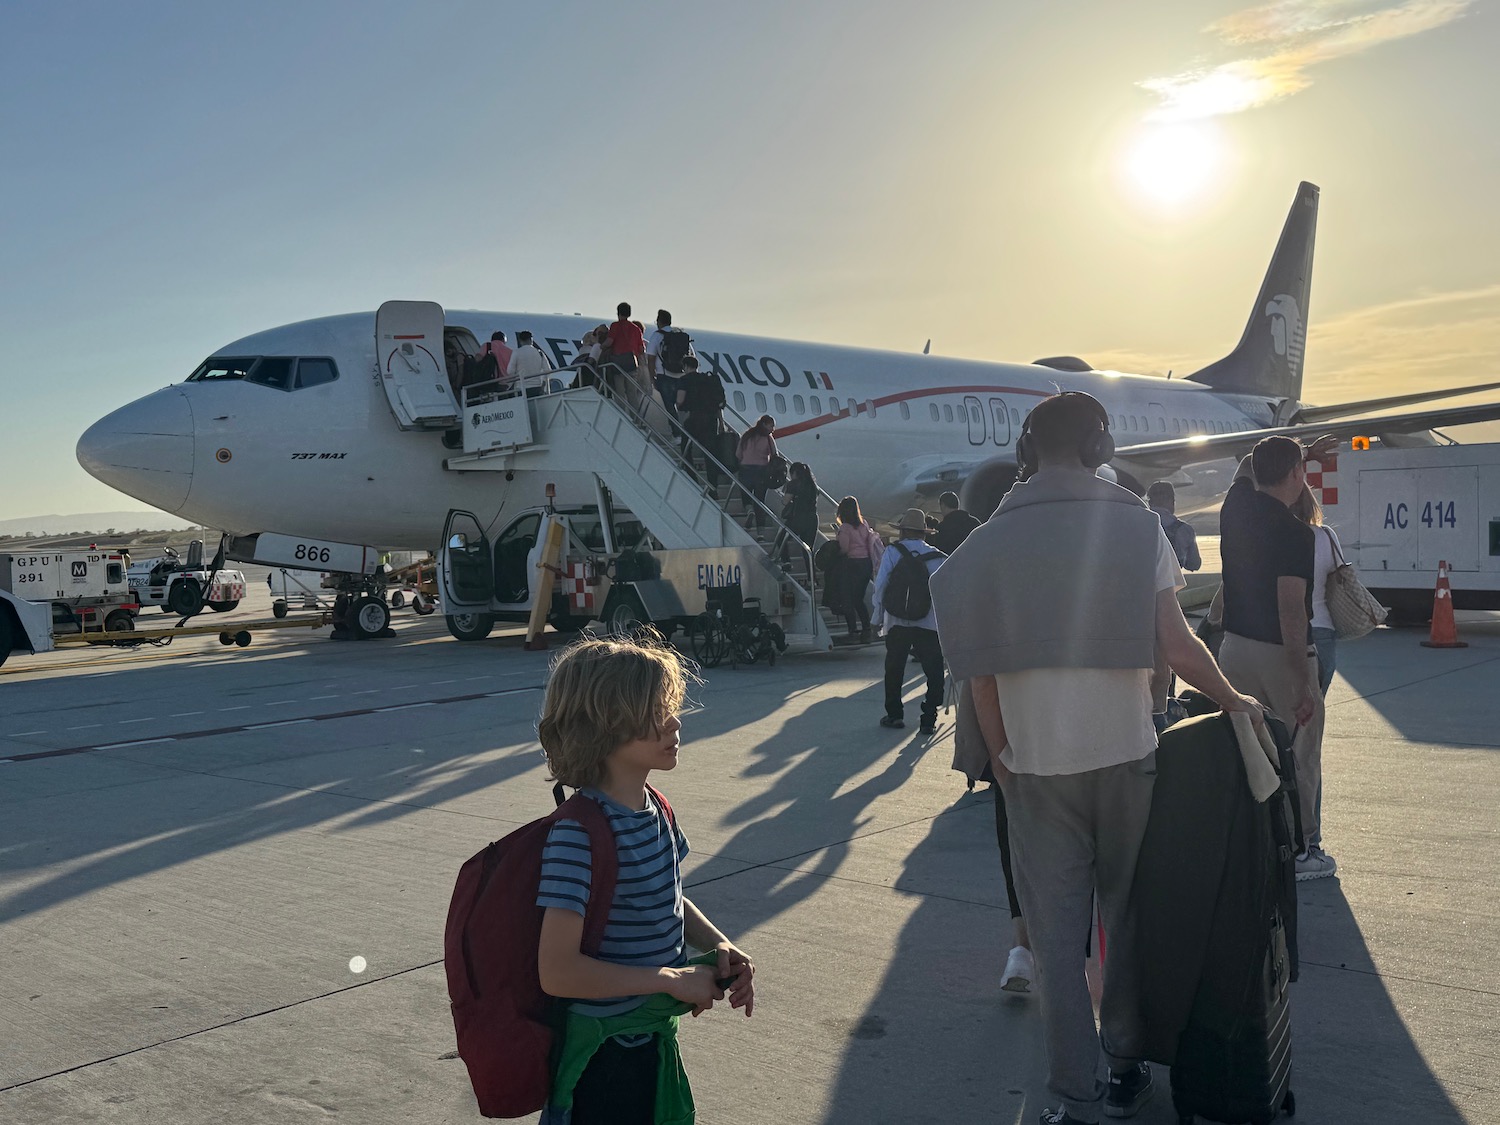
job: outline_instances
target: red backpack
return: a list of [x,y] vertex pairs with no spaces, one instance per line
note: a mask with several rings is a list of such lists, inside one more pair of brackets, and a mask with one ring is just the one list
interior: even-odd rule
[[[493,1118],[521,1117],[544,1109],[550,1096],[553,1046],[562,1011],[557,1001],[542,990],[539,979],[538,950],[544,908],[536,906],[543,848],[552,825],[561,818],[579,822],[589,834],[592,866],[581,951],[596,957],[603,940],[618,875],[618,859],[613,833],[603,808],[593,799],[576,793],[547,816],[528,823],[471,857],[460,870],[451,901],[444,936],[444,960],[459,1055],[466,1065],[481,1114]],[[676,822],[667,800],[649,785],[648,792],[661,806],[674,832]]]

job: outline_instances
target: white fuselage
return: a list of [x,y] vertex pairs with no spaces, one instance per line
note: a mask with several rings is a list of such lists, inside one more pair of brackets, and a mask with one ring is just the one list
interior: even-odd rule
[[[373,313],[301,322],[245,337],[214,355],[331,357],[338,379],[294,391],[233,379],[178,383],[137,400],[95,423],[78,442],[78,459],[91,474],[127,494],[194,522],[238,534],[269,532],[393,548],[435,548],[449,508],[466,508],[486,520],[539,501],[544,483],[530,474],[465,473],[446,470],[441,432],[398,429],[377,374]],[[1013,459],[1022,421],[1038,400],[1059,390],[1086,390],[1105,404],[1121,454],[1114,463],[1130,472],[1129,445],[1271,425],[1276,402],[1224,393],[1185,380],[954,359],[690,330],[702,367],[725,381],[730,420],[772,415],[783,454],[810,464],[821,486],[835,496],[854,495],[874,518],[885,519],[917,500],[919,487],[933,508],[932,481],[993,458]],[[572,361],[591,322],[575,317],[448,310],[446,325],[466,327],[482,342],[495,330],[529,329],[559,367]],[[556,479],[559,499],[592,499],[594,482],[585,474],[563,474],[577,479]]]

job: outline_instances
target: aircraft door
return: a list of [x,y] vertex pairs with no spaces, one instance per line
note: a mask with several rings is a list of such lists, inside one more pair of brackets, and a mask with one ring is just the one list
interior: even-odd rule
[[962,408],[965,412],[968,425],[968,439],[971,445],[984,445],[986,438],[986,425],[982,405],[980,399],[974,396],[965,396]]
[[376,315],[376,354],[380,380],[400,429],[449,429],[458,425],[458,406],[451,387],[445,356],[444,315],[442,307],[435,302],[389,301],[382,304]]
[[994,445],[1005,446],[1009,444],[1011,439],[1011,423],[1006,404],[1002,399],[991,397],[989,401],[993,427],[992,433]]
[[443,604],[449,613],[458,608],[487,609],[491,602],[494,586],[489,542],[476,516],[466,511],[450,510],[445,525],[437,569]]

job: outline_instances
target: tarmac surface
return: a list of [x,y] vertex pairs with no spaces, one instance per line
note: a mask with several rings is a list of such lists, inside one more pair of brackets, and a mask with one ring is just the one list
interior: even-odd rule
[[[0,1123],[434,1123],[479,1121],[454,1044],[440,959],[443,922],[458,865],[481,846],[552,807],[533,728],[548,656],[524,652],[515,633],[465,645],[404,609],[394,639],[340,644],[303,631],[262,633],[243,651],[204,637],[146,651],[76,650],[10,660],[0,675]],[[928,742],[915,731],[917,681],[909,682],[907,731],[879,729],[881,654],[866,648],[709,672],[684,723],[682,764],[662,781],[689,837],[688,894],[758,962],[755,1018],[720,1008],[684,1025],[681,1041],[704,1123],[1033,1122],[1048,1102],[1035,1001],[998,990],[1010,932],[988,793],[970,794],[950,767],[951,720]],[[1424,650],[1418,634],[1385,630],[1341,649],[1325,745],[1325,836],[1340,876],[1300,886],[1303,978],[1293,989],[1296,1119],[1311,1122],[1491,1122],[1500,1111],[1500,618],[1460,614],[1467,650]],[[1161,1069],[1158,1095],[1136,1120],[1175,1123]],[[264,588],[223,624],[264,614]]]

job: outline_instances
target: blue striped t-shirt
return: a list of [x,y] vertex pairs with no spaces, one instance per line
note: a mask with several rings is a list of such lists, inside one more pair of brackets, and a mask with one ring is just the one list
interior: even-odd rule
[[[677,968],[687,963],[680,864],[689,847],[680,830],[674,832],[663,810],[648,796],[646,810],[631,810],[595,788],[580,791],[601,804],[615,837],[619,866],[616,888],[598,959],[624,965]],[[568,909],[583,916],[588,901],[591,875],[591,853],[588,832],[576,820],[562,819],[553,826],[544,845],[537,906]],[[574,1000],[570,1008],[578,1013],[601,1018],[627,1013],[644,1003],[645,995],[606,999]]]

